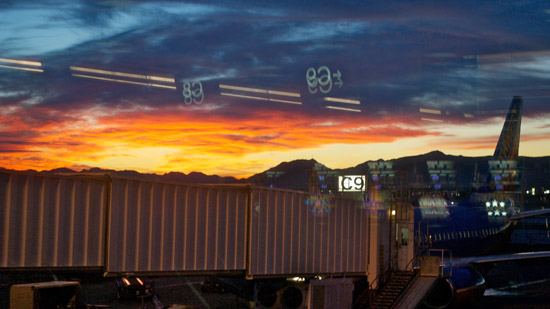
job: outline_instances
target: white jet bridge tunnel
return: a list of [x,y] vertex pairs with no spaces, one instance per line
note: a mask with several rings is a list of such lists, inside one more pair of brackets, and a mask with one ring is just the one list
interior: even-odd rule
[[0,171],[0,249],[0,270],[89,269],[101,271],[108,277],[131,273],[143,275],[240,274],[248,279],[319,276],[338,277],[367,277],[370,282],[396,261],[395,249],[402,247],[395,230],[389,210],[368,209],[361,200],[331,195],[311,194],[306,192],[260,187],[247,184],[200,185],[139,178],[123,177],[111,174],[53,174],[7,171]]

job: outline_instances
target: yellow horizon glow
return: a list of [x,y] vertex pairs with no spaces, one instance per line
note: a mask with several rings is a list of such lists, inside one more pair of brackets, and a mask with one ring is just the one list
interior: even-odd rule
[[[85,168],[97,167],[106,169],[121,170],[129,169],[144,173],[164,174],[170,172],[180,172],[184,173],[201,172],[208,175],[231,176],[238,178],[246,178],[271,168],[282,162],[300,159],[314,159],[330,168],[348,168],[367,161],[380,159],[389,160],[410,156],[414,156],[437,150],[449,155],[458,155],[474,157],[481,156],[489,156],[493,154],[494,148],[452,150],[442,147],[419,151],[420,145],[432,144],[435,139],[425,138],[405,138],[394,142],[386,143],[360,144],[332,144],[314,148],[285,151],[269,151],[250,154],[240,157],[228,157],[212,155],[197,155],[181,156],[183,162],[167,163],[182,151],[175,148],[153,147],[138,149],[129,149],[120,154],[114,154],[104,159],[96,160],[80,160],[75,157],[64,160],[53,160],[45,156],[39,164],[33,160],[25,162],[25,156],[19,158],[18,162],[11,162],[4,160],[3,168],[19,170],[33,169],[41,171],[62,167],[67,167],[79,171]],[[548,140],[527,142],[522,147],[530,149],[520,152],[520,156],[548,156]],[[160,153],[159,157],[153,156]]]
[[[361,117],[354,118],[353,113],[343,113],[340,120],[315,118],[281,112],[268,114],[252,114],[246,119],[233,119],[217,115],[204,114],[202,118],[192,113],[176,113],[172,110],[147,110],[138,108],[122,111],[94,108],[61,123],[48,123],[36,129],[12,116],[0,119],[0,127],[17,131],[41,132],[26,139],[19,137],[6,138],[6,142],[17,141],[10,152],[0,153],[0,166],[10,169],[23,170],[27,169],[46,170],[62,167],[77,169],[92,167],[119,170],[129,169],[147,173],[165,173],[173,171],[188,173],[193,171],[224,176],[243,178],[262,172],[284,161],[299,159],[314,159],[330,168],[346,168],[371,160],[388,160],[421,154],[436,150],[452,155],[477,156],[492,156],[503,122],[502,118],[491,119],[483,123],[466,125],[443,123],[418,122],[424,127],[406,127],[397,119],[377,120],[376,124],[366,124]],[[550,154],[549,138],[550,120],[541,118],[524,120],[520,152],[521,156],[541,156]]]

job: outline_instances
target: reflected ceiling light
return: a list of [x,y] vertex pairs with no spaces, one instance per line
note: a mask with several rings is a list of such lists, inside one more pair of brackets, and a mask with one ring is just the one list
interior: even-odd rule
[[296,93],[280,91],[272,90],[268,90],[269,95],[270,94],[286,96],[297,97],[301,97],[300,93]]
[[326,101],[338,102],[340,103],[353,104],[359,105],[361,101],[349,99],[336,98],[332,97],[324,97],[325,102]]
[[236,90],[243,91],[253,92],[260,93],[267,93],[267,90],[262,89],[245,87],[235,86],[220,84],[219,83],[219,88],[224,89]]
[[303,103],[296,101],[283,100],[279,99],[269,98],[254,96],[243,95],[231,93],[222,92],[221,95],[226,96],[236,97],[240,98],[251,99],[267,101],[278,102],[292,104],[300,105]]
[[441,111],[439,110],[429,109],[423,108],[421,108],[419,109],[421,113],[423,113],[436,114],[441,115]]
[[[0,62],[19,65],[23,65],[36,67],[40,67],[42,66],[41,62],[32,61],[20,60],[1,58],[0,57]],[[18,66],[8,65],[4,65],[0,64],[1,69],[2,68],[13,69],[26,71],[37,72],[44,72],[43,69],[33,68]]]
[[420,119],[426,121],[435,122],[442,123],[443,121],[444,120],[434,119],[426,118],[422,118]]
[[[300,97],[300,93],[285,92],[283,91],[271,90],[255,88],[236,86],[231,85],[219,84],[219,89],[224,89],[257,93],[276,95],[285,96],[296,97]],[[242,98],[249,99],[253,99],[267,101],[285,103],[292,104],[301,105],[302,103],[298,101],[293,101],[274,98],[254,96],[239,94],[224,92],[219,93],[224,96],[229,96]]]
[[326,106],[326,108],[331,109],[346,111],[355,112],[360,112],[362,111],[358,109],[346,108],[339,107],[333,106]]
[[243,98],[250,99],[254,99],[268,101],[268,98],[254,96],[238,95],[240,94],[226,93],[222,92],[221,95],[228,96]]
[[0,62],[4,62],[8,63],[25,65],[34,66],[42,66],[41,62],[32,61],[18,60],[2,58],[0,58]]
[[79,74],[73,74],[71,75],[77,77],[86,78],[100,80],[114,82],[131,84],[138,85],[155,87],[176,90],[176,86],[148,83],[140,82],[125,80],[108,78],[96,76],[87,75]]
[[300,105],[303,103],[297,101],[293,101],[277,99],[270,98],[267,100],[271,101],[285,103]]
[[37,72],[45,72],[41,69],[30,68],[24,67],[10,66],[4,65],[0,65],[1,68],[14,69],[26,71]]
[[476,117],[472,114],[464,113],[464,117],[467,118],[473,118]]
[[302,96],[298,93],[289,92],[274,90],[263,89],[247,87],[228,85],[223,84],[219,84],[219,88],[221,89],[225,89],[241,91],[260,93],[276,95],[295,97],[300,97]]
[[111,75],[115,76],[132,78],[139,79],[153,80],[155,81],[164,82],[175,83],[174,78],[162,77],[157,76],[145,75],[136,74],[111,71],[95,69],[80,67],[72,66],[69,68],[73,71],[101,74],[104,75]]

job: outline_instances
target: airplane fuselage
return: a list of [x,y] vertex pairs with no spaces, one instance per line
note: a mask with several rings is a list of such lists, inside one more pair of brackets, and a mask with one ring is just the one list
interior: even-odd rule
[[424,208],[419,207],[415,208],[415,238],[420,248],[443,249],[451,251],[453,256],[472,256],[486,254],[493,252],[499,247],[505,244],[511,233],[512,222],[509,219],[509,214],[502,216],[490,216],[486,207],[474,206],[448,206],[444,207]]

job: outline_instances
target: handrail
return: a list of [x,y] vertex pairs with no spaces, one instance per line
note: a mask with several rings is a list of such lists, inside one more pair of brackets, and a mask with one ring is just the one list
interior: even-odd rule
[[[413,256],[413,258],[406,264],[405,269],[405,270],[408,269],[409,265],[413,264],[413,262],[418,261],[419,257],[417,256]],[[414,267],[412,267],[413,273],[414,271]]]
[[[414,269],[414,266],[413,268],[413,272],[412,270],[413,276],[401,292],[401,294],[394,300],[394,304],[398,303],[404,296],[404,292],[405,293],[411,288],[412,284],[413,281],[420,276],[420,271]],[[418,260],[419,257],[414,256],[410,261],[409,261],[405,268],[407,268],[409,264],[411,264],[413,261]]]
[[[367,289],[360,295],[354,303],[353,305],[355,305],[361,301],[365,296],[365,294],[369,293],[368,295],[369,297],[369,303],[372,301],[370,293],[371,289],[374,284],[380,280],[383,276],[387,276],[388,273],[393,270],[390,264],[387,269],[383,272],[381,273],[377,276],[375,278],[369,285]],[[380,289],[380,285],[384,285],[382,284],[380,284],[378,288],[379,289]]]
[[[394,266],[393,268],[390,264],[387,269],[383,272],[378,275],[369,285],[367,289],[360,295],[354,303],[354,305],[355,305],[363,299],[365,294],[369,293],[369,304],[372,303],[375,297],[373,297],[369,292],[374,289],[372,289],[372,286],[383,277],[388,277],[388,274],[394,271]],[[415,261],[419,259],[417,258],[419,257],[413,256],[413,258],[406,264],[405,269]],[[388,282],[383,282],[385,283],[381,283],[378,287],[378,290],[381,290],[383,285]],[[414,266],[412,270],[414,273]],[[387,278],[386,280],[383,281],[387,281]]]
[[[367,289],[369,300],[369,305],[373,303],[375,299],[379,294],[387,283],[388,283],[389,279],[391,276],[391,272],[393,272],[393,269],[390,265],[386,271],[378,276],[369,286],[368,291]],[[378,283],[379,280],[380,281],[378,285],[376,290],[370,288],[376,283]],[[371,290],[375,292],[371,293],[370,292]]]

